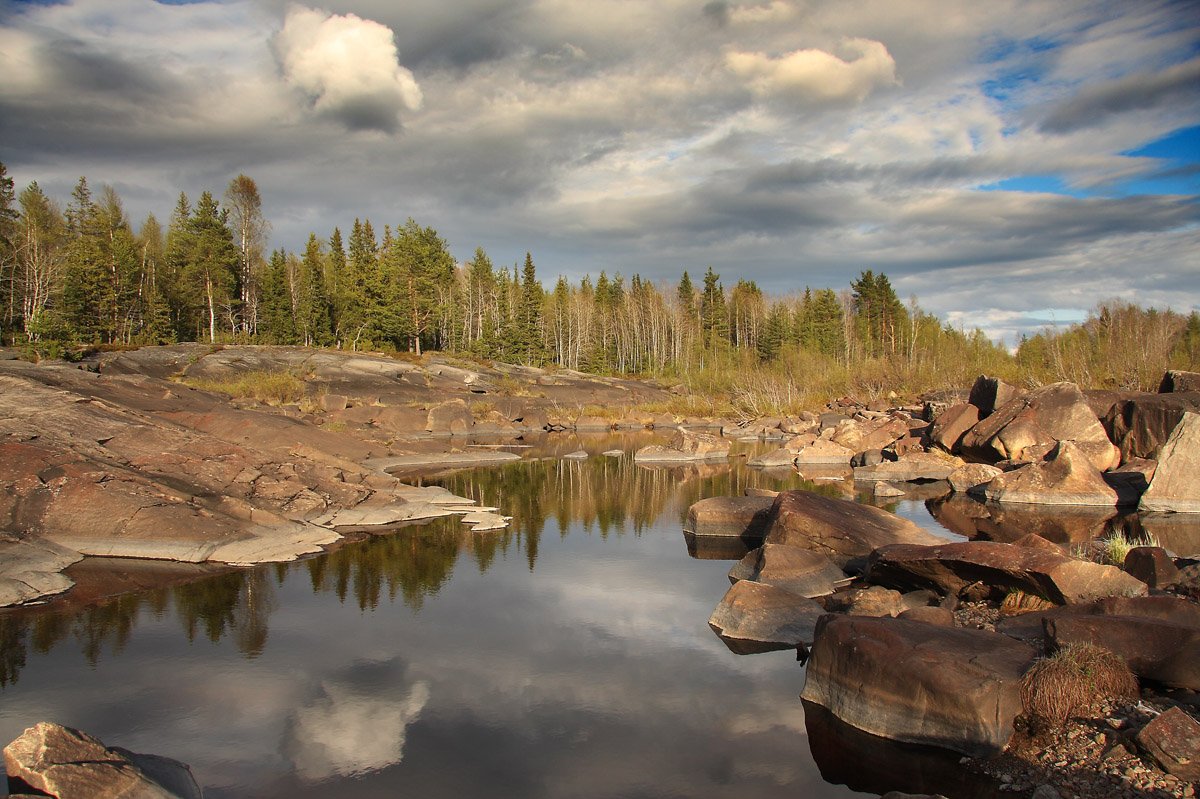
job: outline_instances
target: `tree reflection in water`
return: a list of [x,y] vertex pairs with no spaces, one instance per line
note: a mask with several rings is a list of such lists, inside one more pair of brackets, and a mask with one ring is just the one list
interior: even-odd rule
[[608,457],[595,454],[613,445],[602,437],[588,444],[595,452],[586,462],[553,458],[515,462],[506,466],[457,471],[423,479],[513,517],[509,529],[472,533],[455,516],[372,536],[304,561],[220,573],[191,582],[121,595],[85,609],[28,608],[0,611],[0,688],[17,682],[29,647],[42,654],[74,637],[88,663],[95,666],[105,653],[122,652],[143,613],[160,620],[173,613],[190,642],[202,637],[214,643],[229,638],[243,656],[253,659],[263,653],[269,640],[269,620],[278,603],[276,590],[294,577],[306,578],[314,593],[334,592],[341,602],[353,601],[364,612],[398,599],[416,611],[448,582],[461,552],[468,555],[482,574],[500,557],[521,552],[532,571],[536,566],[540,540],[550,519],[564,538],[574,525],[605,538],[630,532],[639,536],[665,513],[673,513],[681,523],[689,505],[708,496],[743,494],[747,488],[808,488],[839,496],[840,489],[804,482],[793,472],[765,472],[743,468],[736,462],[654,467],[635,464],[630,456]]

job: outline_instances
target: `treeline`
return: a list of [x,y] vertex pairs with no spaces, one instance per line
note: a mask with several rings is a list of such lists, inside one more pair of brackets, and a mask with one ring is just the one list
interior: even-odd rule
[[105,186],[97,197],[82,177],[63,209],[34,182],[18,193],[0,163],[0,340],[50,354],[81,346],[156,344],[187,340],[221,343],[266,343],[420,352],[434,350],[533,365],[551,365],[600,373],[675,375],[690,378],[754,371],[784,382],[799,373],[825,382],[820,391],[916,389],[960,383],[983,371],[1036,380],[1089,366],[1091,382],[1109,380],[1102,367],[1134,327],[1141,340],[1158,342],[1153,358],[1133,358],[1116,383],[1144,382],[1140,367],[1155,358],[1194,363],[1196,319],[1130,307],[1100,315],[1093,326],[1023,341],[1015,358],[980,332],[955,331],[911,302],[901,303],[886,275],[867,269],[845,290],[803,288],[791,297],[767,297],[752,280],[737,279],[728,289],[711,267],[696,282],[686,270],[675,285],[658,285],[640,276],[602,273],[574,284],[560,277],[549,291],[542,286],[531,254],[510,267],[494,265],[481,247],[468,263],[456,263],[439,233],[412,220],[378,230],[370,220],[355,219],[347,235],[335,227],[326,237],[311,233],[303,252],[267,251],[268,225],[255,181],[242,174],[232,180],[220,200],[206,190],[194,203],[182,193],[165,227],[151,214],[135,232],[115,191]]

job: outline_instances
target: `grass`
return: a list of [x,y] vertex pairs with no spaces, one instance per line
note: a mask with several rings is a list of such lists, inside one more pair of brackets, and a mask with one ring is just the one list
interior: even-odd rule
[[1043,610],[1054,607],[1053,603],[1043,597],[1023,591],[1019,589],[1015,589],[1006,595],[1001,605],[1000,610],[1001,615],[1010,616]]
[[1097,542],[1099,556],[1102,563],[1119,567],[1123,567],[1126,557],[1131,549],[1141,546],[1159,546],[1159,542],[1151,533],[1141,537],[1128,537],[1124,531],[1116,530]]
[[1125,661],[1113,652],[1093,644],[1077,644],[1063,647],[1051,656],[1037,660],[1022,679],[1021,695],[1024,711],[1035,729],[1061,729],[1069,718],[1097,715],[1105,701],[1137,697],[1138,684]]
[[273,406],[298,403],[305,397],[306,388],[304,380],[295,373],[288,371],[254,370],[223,378],[183,378],[184,383],[198,389],[222,393],[236,399],[252,399]]

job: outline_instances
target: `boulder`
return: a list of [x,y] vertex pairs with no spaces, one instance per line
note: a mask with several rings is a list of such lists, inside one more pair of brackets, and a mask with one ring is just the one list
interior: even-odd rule
[[746,466],[755,467],[763,467],[765,468],[783,466],[790,466],[794,463],[795,457],[795,453],[785,448],[779,448],[770,452],[759,455],[749,459]]
[[636,462],[687,462],[724,459],[728,457],[730,442],[720,436],[711,434],[686,430],[679,430],[668,445],[649,445],[636,451],[634,457]]
[[873,495],[878,498],[884,499],[902,497],[906,495],[906,491],[895,484],[889,482],[879,481],[874,484]]
[[1123,568],[1126,572],[1145,583],[1152,589],[1164,589],[1177,583],[1180,578],[1180,572],[1165,549],[1158,546],[1137,546],[1130,549],[1126,555]]
[[826,439],[818,439],[812,443],[804,446],[796,450],[794,461],[798,464],[831,464],[848,465],[854,454],[852,450]]
[[784,491],[775,500],[769,513],[765,543],[795,546],[824,554],[841,568],[851,559],[865,556],[879,546],[897,543],[932,544],[942,540],[911,522],[881,509],[845,500],[837,499],[802,490]]
[[854,468],[854,480],[867,481],[885,480],[903,482],[944,480],[964,463],[960,459],[938,451],[930,452],[912,452],[897,461],[884,461],[876,465]]
[[977,378],[970,391],[967,402],[978,409],[980,420],[989,416],[996,410],[1014,399],[1024,395],[1024,392],[998,378],[982,375]]
[[1158,452],[1182,419],[1185,413],[1200,413],[1200,391],[1157,394],[1133,394],[1126,399],[1115,403],[1102,421],[1111,439],[1119,448],[1123,461],[1139,458],[1157,459]]
[[461,399],[454,399],[435,405],[429,409],[425,429],[429,432],[440,435],[463,435],[469,433],[474,425],[474,420],[470,410],[465,401]]
[[1060,441],[1043,460],[994,477],[983,490],[988,500],[1004,503],[1021,503],[1045,505],[1087,505],[1116,507],[1119,496],[1083,452],[1072,441]]
[[34,789],[59,799],[117,799],[121,797],[137,797],[141,799],[201,799],[201,791],[187,765],[161,756],[139,754],[115,747],[107,747],[99,740],[83,732],[48,722],[39,722],[4,748],[4,761],[9,778],[19,780]]
[[947,479],[955,493],[968,493],[976,490],[980,491],[998,475],[1003,474],[1001,469],[987,464],[974,463],[963,465],[952,472]]
[[835,443],[854,451],[882,449],[898,439],[908,435],[909,427],[907,419],[886,418],[879,420],[862,421],[855,419],[847,420],[839,423],[831,439]]
[[904,610],[899,614],[898,618],[946,627],[952,627],[956,625],[954,614],[950,609],[937,606],[920,606]]
[[863,731],[894,740],[945,748],[980,758],[1001,752],[1013,735],[1013,720],[1022,710],[1019,679],[1036,658],[1034,648],[1022,642],[986,631],[936,626],[913,620],[830,615],[821,617],[808,664],[803,699],[826,707],[836,718]]
[[734,653],[743,654],[791,648],[812,643],[817,621],[825,612],[822,606],[815,601],[767,584],[742,579],[731,586],[709,619],[709,625]]
[[1195,392],[1200,392],[1200,372],[1176,370],[1168,370],[1163,376],[1158,389],[1158,393]]
[[1040,596],[1057,604],[1082,603],[1113,595],[1138,596],[1148,593],[1145,584],[1117,568],[1080,560],[1048,550],[987,541],[970,541],[927,546],[904,544],[881,547],[871,555],[866,578],[872,583],[902,589],[929,588],[948,595],[959,595],[968,589],[995,599],[1002,599],[1010,590],[1017,589]]
[[1146,490],[1139,501],[1139,509],[1143,511],[1158,511],[1200,513],[1200,413],[1184,413],[1181,420],[1160,449],[1157,466]]
[[840,586],[849,582],[844,572],[825,556],[809,550],[775,544],[765,544],[748,554],[731,569],[729,575],[731,581],[750,580],[774,586],[800,596],[813,598],[831,594]]
[[858,616],[886,617],[895,617],[905,610],[903,597],[900,592],[878,586],[870,586],[863,588],[855,588],[848,591],[838,593],[828,598],[824,603],[828,611]]
[[884,462],[884,455],[882,449],[871,449],[856,453],[850,462],[852,467],[857,468],[874,466]]
[[975,406],[968,403],[963,403],[948,408],[933,421],[929,434],[930,441],[935,445],[948,452],[956,452],[963,437],[979,420],[979,409]]
[[1109,440],[1108,434],[1078,387],[1072,383],[1057,383],[1034,390],[1027,395],[1012,399],[973,427],[961,440],[960,449],[965,459],[993,463],[1000,460],[1022,461],[1035,459],[1059,441],[1070,440],[1085,453],[1097,470],[1104,471],[1119,464],[1119,453]]
[[896,440],[883,449],[886,458],[898,460],[914,453],[923,452],[925,449],[922,436],[915,435],[911,435]]
[[1200,723],[1178,707],[1173,707],[1156,717],[1138,732],[1136,739],[1138,746],[1164,771],[1183,781],[1195,783],[1200,780]]
[[67,591],[74,585],[73,581],[61,572],[66,567],[83,559],[83,555],[78,552],[35,537],[18,539],[0,533],[0,607],[5,607],[40,601],[48,597]]

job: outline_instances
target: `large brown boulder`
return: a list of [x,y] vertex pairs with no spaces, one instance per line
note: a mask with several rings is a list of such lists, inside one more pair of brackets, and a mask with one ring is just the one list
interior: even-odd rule
[[1080,448],[1072,441],[1059,441],[1043,460],[996,476],[984,487],[983,492],[988,500],[1003,503],[1020,503],[1044,505],[1090,505],[1112,507],[1118,504],[1119,496]]
[[698,501],[689,507],[684,524],[684,530],[699,536],[728,536],[760,541],[765,534],[774,500],[774,496],[736,496],[732,497],[711,497]]
[[813,598],[831,594],[841,585],[849,581],[844,572],[824,555],[810,550],[775,544],[765,544],[748,554],[731,569],[729,575],[731,582],[750,580],[774,586],[804,597]]
[[1111,439],[1119,448],[1123,461],[1139,458],[1156,459],[1161,448],[1187,412],[1200,413],[1200,391],[1156,394],[1135,394],[1122,401],[1115,403],[1102,421]]
[[1074,442],[1098,470],[1103,471],[1118,465],[1118,452],[1108,438],[1108,434],[1078,387],[1072,383],[1057,383],[1034,390],[1027,395],[1012,399],[981,421],[962,437],[959,449],[966,459],[984,462],[1032,460],[1042,455],[1057,442],[1067,440]]
[[956,452],[963,437],[980,419],[979,409],[975,406],[968,403],[951,406],[932,422],[929,432],[930,442],[948,452]]
[[732,585],[710,617],[709,625],[735,653],[743,654],[791,648],[813,642],[817,621],[826,611],[816,601],[767,584],[741,579]]
[[817,439],[812,442],[796,448],[796,455],[794,460],[796,464],[833,464],[848,466],[855,453],[850,449],[826,439]]
[[933,544],[942,540],[911,522],[879,508],[824,496],[804,490],[784,491],[775,499],[770,512],[765,543],[794,546],[824,554],[841,568],[851,559],[865,556],[881,545],[902,543]]
[[34,789],[59,799],[123,799],[130,796],[139,799],[200,799],[201,792],[186,764],[160,756],[139,754],[115,747],[107,747],[99,740],[81,731],[46,722],[39,722],[4,748],[4,762],[10,779],[20,780]]
[[827,708],[836,718],[861,730],[889,739],[950,749],[971,756],[988,756],[1003,750],[1013,733],[1013,720],[1021,711],[1020,678],[1036,657],[1034,648],[1022,642],[981,630],[943,627],[905,619],[826,615],[818,623],[802,698]]
[[1158,393],[1195,392],[1200,391],[1200,372],[1177,370],[1169,370],[1163,376],[1158,389]]
[[867,576],[870,582],[903,590],[929,588],[944,594],[958,595],[967,589],[1000,600],[1010,591],[1016,589],[1040,596],[1057,604],[1089,602],[1098,598],[1117,595],[1146,595],[1147,586],[1120,569],[1074,558],[1048,550],[987,541],[968,541],[925,546],[907,544],[881,547],[872,554]]
[[1162,511],[1200,513],[1200,414],[1188,412],[1184,415],[1160,450],[1158,463],[1148,487],[1140,500],[1139,509],[1143,511]]
[[977,378],[970,391],[967,402],[977,408],[981,419],[988,417],[998,409],[1014,399],[1023,396],[1025,392],[1005,382],[999,378],[982,375]]
[[831,438],[832,442],[856,452],[873,449],[882,449],[897,440],[908,435],[910,420],[886,417],[882,419],[861,420],[857,419],[846,420],[838,425]]
[[1200,690],[1200,626],[1188,622],[1185,616],[1171,619],[1158,619],[1132,615],[1082,614],[1071,613],[1043,617],[1046,645],[1054,649],[1069,645],[1089,643],[1101,646],[1121,656],[1137,676],[1187,690]]
[[1179,708],[1173,707],[1155,718],[1138,732],[1136,739],[1138,745],[1164,771],[1184,781],[1194,783],[1200,780],[1200,723]]

